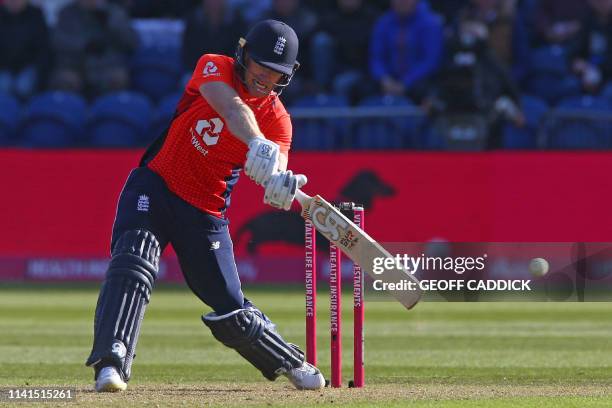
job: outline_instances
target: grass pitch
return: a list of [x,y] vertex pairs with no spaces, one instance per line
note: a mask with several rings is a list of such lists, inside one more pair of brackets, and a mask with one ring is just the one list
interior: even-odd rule
[[[222,406],[226,407],[271,406],[385,406],[444,407],[612,407],[612,303],[422,303],[409,313],[393,302],[366,302],[366,389],[327,389],[317,392],[295,391],[284,378],[269,383],[235,352],[217,343],[198,317],[208,310],[188,290],[160,287],[155,290],[144,322],[128,391],[120,394],[97,394],[92,391],[92,371],[83,365],[91,347],[93,314],[97,297],[97,287],[0,287],[0,387],[66,386],[76,388],[77,400],[64,406]],[[296,288],[245,288],[245,294],[277,323],[281,333],[289,341],[304,345],[304,319],[303,290]],[[321,289],[318,330],[320,367],[327,376],[329,372],[329,336],[326,292]],[[352,313],[350,293],[345,293],[343,307],[344,378],[346,383],[352,375]]]

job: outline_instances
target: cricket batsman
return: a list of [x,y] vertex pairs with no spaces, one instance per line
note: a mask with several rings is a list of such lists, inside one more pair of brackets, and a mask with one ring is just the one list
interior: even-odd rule
[[201,57],[179,103],[169,128],[147,149],[138,167],[132,170],[121,192],[111,238],[111,259],[99,296],[95,314],[93,347],[86,364],[95,370],[95,388],[98,392],[126,390],[142,321],[158,274],[159,258],[168,243],[172,243],[188,286],[200,300],[212,308],[202,319],[217,340],[236,351],[271,381],[284,374],[297,389],[320,389],[326,383],[319,369],[305,362],[302,350],[282,338],[271,321],[244,296],[236,267],[226,214],[232,189],[242,171],[265,189],[264,202],[276,208],[289,210],[298,187],[306,183],[306,177],[287,171],[288,153],[292,137],[292,127],[290,118],[278,96],[289,83],[297,69],[298,39],[293,29],[280,21],[266,20],[256,24],[238,44],[235,58],[219,55],[206,54]]

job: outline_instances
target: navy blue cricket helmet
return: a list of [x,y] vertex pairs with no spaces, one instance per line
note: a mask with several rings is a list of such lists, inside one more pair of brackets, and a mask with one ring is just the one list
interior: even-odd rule
[[245,82],[246,60],[246,55],[259,64],[282,74],[280,81],[275,85],[274,89],[279,95],[283,88],[287,86],[300,65],[297,59],[299,44],[298,38],[294,30],[288,25],[280,21],[269,19],[257,23],[250,29],[245,38],[241,38],[236,51],[235,60],[235,67],[241,80]]

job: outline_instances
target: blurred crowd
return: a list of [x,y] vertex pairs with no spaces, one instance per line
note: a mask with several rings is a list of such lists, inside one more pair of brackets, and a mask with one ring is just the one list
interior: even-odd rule
[[354,105],[373,95],[407,98],[432,115],[478,112],[487,116],[493,130],[504,121],[522,127],[527,120],[522,104],[522,95],[535,95],[551,106],[570,96],[600,94],[612,80],[612,0],[199,0],[30,0],[0,0],[0,92],[12,94],[24,101],[45,89],[78,92],[90,101],[110,92],[134,88],[139,72],[134,69],[134,58],[141,57],[143,45],[133,23],[137,19],[157,18],[180,20],[183,24],[178,58],[181,72],[175,90],[188,77],[202,53],[218,53],[232,56],[238,40],[255,20],[270,18],[285,21],[295,29],[300,39],[300,70],[283,96],[288,105],[307,95],[327,94],[339,96]]

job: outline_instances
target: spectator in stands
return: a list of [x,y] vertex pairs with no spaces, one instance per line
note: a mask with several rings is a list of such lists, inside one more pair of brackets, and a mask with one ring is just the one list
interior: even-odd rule
[[245,20],[249,24],[261,19],[263,15],[269,12],[271,8],[272,0],[259,0],[255,1],[251,0],[228,0],[228,5],[233,9],[239,11],[242,16]]
[[287,24],[293,28],[297,34],[300,41],[300,68],[292,80],[292,86],[287,88],[282,95],[285,104],[290,105],[292,101],[306,94],[317,91],[316,87],[316,83],[311,80],[315,61],[310,61],[310,48],[312,39],[318,24],[318,17],[311,10],[302,4],[300,0],[273,0],[271,10],[262,18],[279,20]]
[[539,2],[535,10],[535,27],[536,31],[535,42],[535,46],[548,45],[554,44],[571,46],[576,40],[582,25],[582,22],[587,13],[587,5],[585,1],[569,0],[538,0]]
[[335,9],[335,5],[333,1],[325,0],[304,0],[304,5],[308,7],[313,12],[320,16],[330,12]]
[[589,13],[584,22],[579,37],[580,41],[573,59],[572,67],[574,72],[581,78],[584,89],[589,92],[595,92],[599,90],[603,84],[612,80],[612,0],[588,0],[590,8]]
[[432,92],[428,97],[426,105],[432,115],[478,115],[485,119],[489,128],[489,147],[500,147],[502,124],[507,120],[521,128],[525,123],[525,119],[520,107],[520,95],[508,72],[493,51],[488,40],[488,31],[480,20],[473,21],[466,19],[460,21],[447,43],[444,63]]
[[391,0],[391,9],[378,19],[373,30],[370,46],[370,68],[373,78],[379,83],[383,93],[393,95],[407,95],[419,102],[427,91],[427,82],[440,66],[443,49],[443,37],[441,19],[429,10],[428,2],[420,0]]
[[219,54],[233,57],[236,45],[242,33],[247,31],[245,24],[239,13],[227,6],[226,0],[202,0],[200,5],[189,13],[185,23],[185,30],[183,36],[183,64],[186,72],[192,73],[201,55],[206,54]]
[[450,26],[456,19],[457,14],[465,7],[469,0],[429,0],[432,9],[442,17],[444,21],[444,26]]
[[[300,55],[306,55],[302,43],[309,43],[318,23],[317,16],[308,8],[301,4],[300,0],[273,0],[271,9],[265,18],[280,20],[293,27],[300,40]],[[303,65],[300,69],[304,69]]]
[[95,96],[106,92],[128,88],[129,83],[128,58],[138,45],[138,39],[125,10],[118,5],[110,4],[105,0],[78,0],[61,10],[53,38],[56,61],[55,72],[52,76],[51,88],[82,92],[89,96]]
[[[375,9],[379,14],[389,9],[389,5],[391,0],[367,0],[368,6],[369,6]],[[451,1],[453,0],[448,0]]]
[[197,4],[198,0],[174,0],[170,1],[166,0],[111,0],[112,2],[122,6],[127,10],[128,10],[131,16],[137,18],[180,18],[182,17]]
[[345,96],[353,102],[365,95],[364,85],[368,84],[367,78],[368,49],[371,29],[374,21],[374,11],[361,0],[337,0],[337,10],[327,13],[321,18],[318,32],[313,39],[311,60],[317,60],[317,66],[313,73],[313,77],[322,88],[326,89],[332,84],[334,93]]
[[486,36],[490,50],[495,54],[498,59],[506,65],[510,66],[512,59],[512,31],[514,24],[516,6],[517,0],[470,0],[459,13],[458,21],[469,21],[473,24],[478,24],[482,25],[482,29],[487,32]]
[[53,27],[56,25],[59,11],[69,3],[73,2],[75,0],[29,0],[29,3],[38,7],[42,10],[48,27]]
[[29,4],[27,0],[5,0],[0,6],[0,92],[13,94],[22,98],[26,98],[34,92],[44,76],[48,62],[48,39],[47,28],[42,11],[38,8]]

